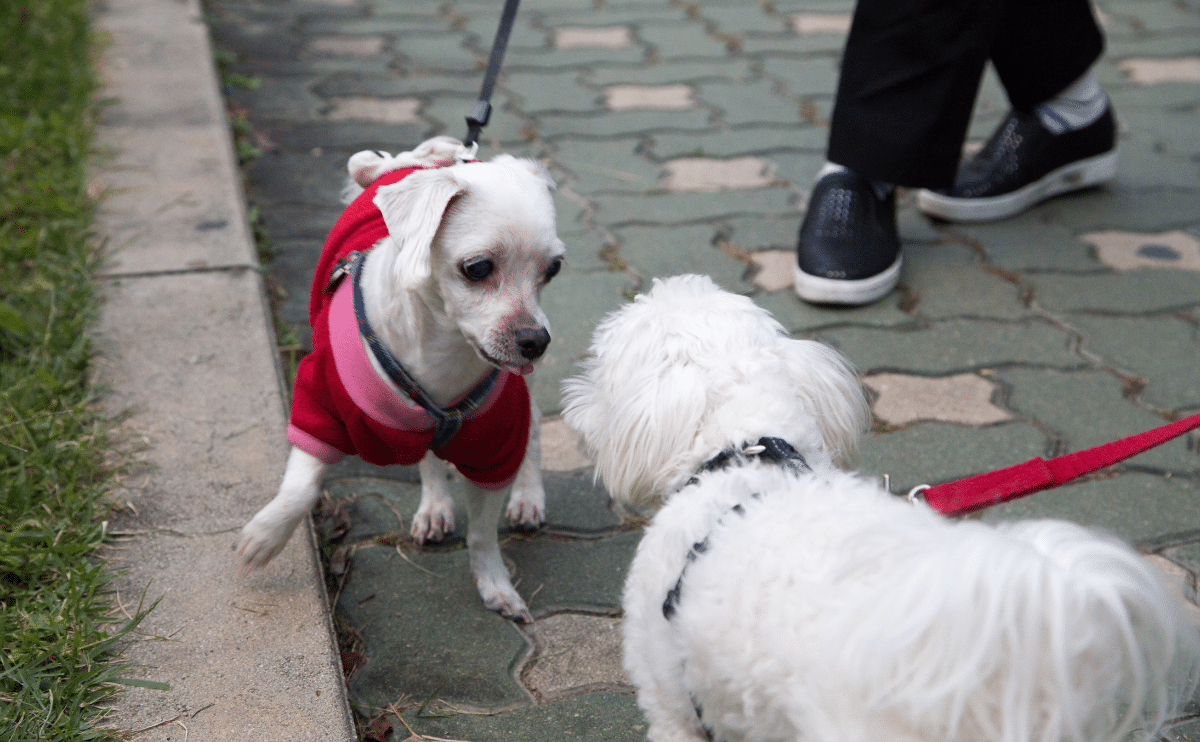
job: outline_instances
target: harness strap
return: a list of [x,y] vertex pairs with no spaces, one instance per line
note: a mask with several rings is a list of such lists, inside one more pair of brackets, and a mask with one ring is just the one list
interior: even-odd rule
[[1052,488],[1079,477],[1124,460],[1200,427],[1200,413],[1139,434],[1088,449],[1047,460],[1038,457],[1014,466],[930,487],[920,493],[934,510],[944,515],[960,515]]
[[355,252],[348,256],[351,260],[348,268],[352,281],[354,310],[359,330],[375,358],[388,376],[399,389],[432,417],[435,427],[431,448],[435,450],[449,443],[462,427],[464,416],[478,408],[486,398],[493,385],[500,375],[499,369],[493,368],[484,377],[461,401],[448,408],[439,408],[378,338],[367,319],[360,281],[362,265],[365,261],[366,252]]

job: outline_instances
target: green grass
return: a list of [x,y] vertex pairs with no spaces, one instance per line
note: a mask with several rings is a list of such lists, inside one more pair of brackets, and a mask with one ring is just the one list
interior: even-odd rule
[[115,739],[99,728],[103,712],[96,704],[117,690],[122,666],[113,662],[119,642],[130,627],[112,619],[106,589],[109,577],[94,551],[104,538],[105,492],[111,474],[104,462],[104,425],[87,375],[93,353],[87,336],[96,315],[97,298],[90,277],[97,260],[97,244],[89,230],[94,206],[86,188],[94,87],[92,57],[95,47],[84,0],[0,0],[0,229],[0,740],[72,740]]

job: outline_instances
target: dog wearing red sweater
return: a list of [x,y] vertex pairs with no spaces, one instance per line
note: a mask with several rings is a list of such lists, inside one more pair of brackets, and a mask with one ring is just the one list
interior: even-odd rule
[[348,207],[327,238],[315,275],[309,306],[314,348],[298,368],[288,435],[293,446],[278,494],[243,527],[237,550],[244,570],[263,566],[281,550],[296,527],[318,500],[325,467],[351,454],[378,465],[417,464],[423,493],[410,530],[417,542],[437,541],[454,531],[453,502],[447,490],[448,462],[467,480],[468,548],[475,583],[486,606],[516,620],[530,621],[529,610],[514,588],[500,554],[497,534],[505,487],[512,485],[506,516],[517,527],[535,528],[544,521],[545,496],[540,471],[539,412],[523,379],[550,342],[549,322],[539,305],[540,291],[560,270],[566,249],[557,235],[550,174],[537,162],[500,154],[487,162],[474,160],[475,149],[443,135],[395,156],[372,150],[349,158]]

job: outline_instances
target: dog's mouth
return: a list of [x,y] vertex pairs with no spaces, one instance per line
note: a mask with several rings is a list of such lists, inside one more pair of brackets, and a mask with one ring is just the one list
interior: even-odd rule
[[485,361],[505,371],[523,376],[532,373],[533,369],[532,363],[528,363],[516,364],[500,361],[476,346],[477,351]]

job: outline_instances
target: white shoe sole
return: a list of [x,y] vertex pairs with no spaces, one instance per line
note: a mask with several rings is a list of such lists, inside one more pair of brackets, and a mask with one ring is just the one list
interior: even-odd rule
[[794,287],[796,294],[802,299],[810,303],[852,305],[857,306],[871,303],[883,297],[893,289],[898,281],[903,261],[902,255],[898,255],[896,261],[889,267],[880,273],[865,279],[849,280],[830,279],[811,275],[800,270],[798,263],[793,263]]
[[1000,196],[976,198],[956,198],[924,189],[918,192],[917,202],[919,210],[927,215],[955,222],[981,222],[1007,218],[1020,213],[1040,202],[1057,195],[1110,182],[1116,176],[1117,148],[1106,153],[1067,164],[1020,189]]

